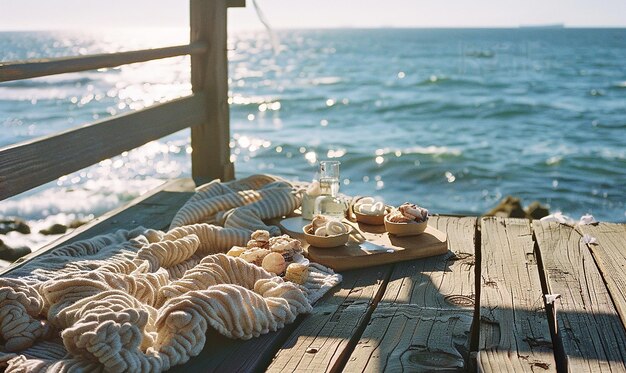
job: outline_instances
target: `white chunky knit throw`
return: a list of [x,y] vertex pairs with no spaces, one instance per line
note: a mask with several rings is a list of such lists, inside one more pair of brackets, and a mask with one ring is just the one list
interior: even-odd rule
[[310,312],[312,303],[341,281],[340,275],[316,263],[310,263],[308,278],[304,284],[293,283],[243,259],[223,254],[234,246],[245,246],[254,230],[262,229],[278,236],[279,228],[265,225],[264,220],[287,215],[300,205],[300,200],[291,184],[271,176],[257,175],[242,180],[226,183],[215,181],[200,187],[176,215],[168,232],[139,228],[96,237],[67,245],[35,258],[0,279],[0,339],[5,342],[0,349],[0,367],[7,372],[63,372],[70,371],[107,372],[160,372],[187,361],[204,349],[206,331],[209,327],[230,338],[248,339],[282,328],[302,313]]

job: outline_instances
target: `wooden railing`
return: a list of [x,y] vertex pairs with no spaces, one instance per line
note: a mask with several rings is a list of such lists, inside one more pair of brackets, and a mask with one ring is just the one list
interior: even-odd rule
[[208,48],[207,43],[197,42],[192,44],[144,50],[83,56],[57,58],[51,59],[42,59],[14,62],[0,63],[0,82],[19,80],[59,74],[114,67],[140,62],[191,54],[201,55],[207,52]]
[[245,0],[190,0],[190,44],[153,49],[105,54],[0,63],[0,82],[4,82],[74,72],[99,69],[183,55],[191,55],[191,71],[192,95],[130,113],[109,118],[56,134],[0,148],[0,200],[7,198],[147,143],[191,126],[192,166],[192,176],[205,179],[219,178],[226,180],[234,178],[234,168],[230,160],[229,142],[230,138],[228,97],[227,40],[227,7],[245,7]]

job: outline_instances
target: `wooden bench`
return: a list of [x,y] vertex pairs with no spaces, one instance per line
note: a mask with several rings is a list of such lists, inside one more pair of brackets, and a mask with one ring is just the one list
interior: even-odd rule
[[[246,341],[230,340],[211,331],[203,352],[184,365],[172,368],[172,372],[303,371],[466,371],[477,369],[487,372],[516,371],[567,372],[626,371],[626,225],[603,223],[593,226],[570,226],[517,219],[441,216],[430,219],[430,224],[448,234],[449,252],[441,256],[345,272],[343,282],[319,301],[310,315],[303,315],[282,330]],[[192,176],[205,180],[234,177],[228,146],[229,135],[227,93],[226,7],[244,5],[245,1],[223,0],[191,0],[191,41],[189,45],[115,54],[0,64],[0,82],[112,66],[191,53],[193,95],[45,138],[0,149],[0,200],[8,197],[186,127],[192,127]],[[180,206],[190,197],[196,184],[190,179],[170,181],[124,207],[104,215],[30,256],[39,255],[67,243],[124,228],[139,227],[165,229]],[[545,295],[561,294],[554,304],[546,304]],[[598,242],[590,245],[581,240],[586,233]]]

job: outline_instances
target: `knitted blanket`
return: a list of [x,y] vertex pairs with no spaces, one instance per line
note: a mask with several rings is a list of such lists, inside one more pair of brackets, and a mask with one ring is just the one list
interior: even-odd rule
[[297,315],[311,311],[312,304],[331,288],[341,281],[341,277],[328,268],[307,261],[300,254],[298,242],[286,236],[271,238],[280,234],[278,227],[268,226],[263,221],[287,215],[300,205],[300,199],[294,187],[284,181],[268,175],[256,175],[242,180],[226,183],[214,181],[201,187],[176,214],[169,231],[163,232],[140,227],[73,243],[34,258],[0,279],[0,336],[4,344],[0,349],[0,367],[9,372],[105,371],[110,372],[160,372],[187,361],[204,349],[206,331],[209,327],[230,338],[249,339],[281,328],[294,321]]

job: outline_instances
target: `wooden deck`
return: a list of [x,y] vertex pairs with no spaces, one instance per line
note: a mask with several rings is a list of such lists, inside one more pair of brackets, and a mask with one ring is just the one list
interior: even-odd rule
[[[212,332],[202,353],[184,365],[173,368],[174,372],[210,372],[260,371],[281,372],[432,371],[539,372],[626,372],[626,225],[605,223],[576,227],[518,219],[439,216],[431,219],[430,224],[448,234],[450,252],[441,256],[345,272],[343,282],[317,303],[312,314],[299,317],[296,322],[279,331],[246,341],[230,340]],[[165,230],[176,211],[191,194],[193,184],[188,180],[170,182],[158,192],[134,202],[131,207],[107,215],[74,233],[62,243],[137,225]],[[554,304],[545,306],[545,294],[561,294]],[[581,238],[586,234],[596,238],[598,244],[585,244]]]

